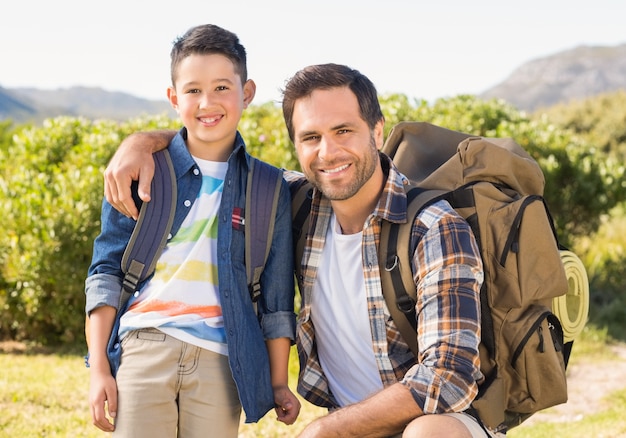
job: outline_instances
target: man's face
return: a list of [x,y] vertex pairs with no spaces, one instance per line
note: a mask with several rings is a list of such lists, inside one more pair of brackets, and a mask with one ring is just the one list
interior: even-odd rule
[[357,98],[348,87],[339,87],[326,90],[316,90],[309,96],[296,101],[293,114],[294,142],[301,167],[308,180],[316,186],[330,200],[345,200],[351,198],[369,181],[375,170],[378,162],[378,146],[382,144],[383,128],[382,119],[372,131],[361,117]]

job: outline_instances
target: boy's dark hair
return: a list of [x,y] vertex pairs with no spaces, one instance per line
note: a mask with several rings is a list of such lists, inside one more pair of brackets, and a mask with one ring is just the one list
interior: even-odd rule
[[383,117],[375,86],[367,77],[358,71],[347,66],[329,63],[330,64],[311,65],[297,72],[286,84],[283,94],[282,106],[284,118],[290,138],[294,141],[293,113],[295,102],[300,99],[311,95],[313,91],[320,89],[325,90],[333,88],[347,86],[356,95],[359,105],[361,117],[372,130]]
[[244,47],[239,41],[237,35],[216,25],[208,24],[191,27],[182,37],[178,37],[174,42],[170,53],[171,61],[171,75],[172,85],[175,85],[175,79],[178,66],[183,59],[193,54],[220,54],[226,56],[233,64],[236,72],[240,77],[243,85],[247,80],[247,65],[246,52]]

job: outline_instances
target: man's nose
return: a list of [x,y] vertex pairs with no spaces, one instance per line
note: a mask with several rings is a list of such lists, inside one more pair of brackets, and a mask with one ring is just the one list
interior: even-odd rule
[[320,142],[319,152],[318,155],[320,159],[327,161],[331,161],[334,156],[337,152],[338,148],[336,142],[329,138],[323,137]]

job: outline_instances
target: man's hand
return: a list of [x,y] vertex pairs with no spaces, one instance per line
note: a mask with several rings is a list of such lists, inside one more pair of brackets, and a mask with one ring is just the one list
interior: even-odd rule
[[277,414],[277,420],[282,422],[287,425],[292,425],[298,417],[301,406],[300,402],[290,389],[285,386],[274,388],[274,398],[276,406],[275,411]]
[[123,140],[104,172],[105,197],[112,206],[123,214],[136,220],[139,214],[131,194],[131,181],[138,181],[138,195],[145,202],[150,201],[150,190],[155,168],[152,153],[165,148],[175,135],[177,131],[155,131],[153,132],[142,132],[132,134]]

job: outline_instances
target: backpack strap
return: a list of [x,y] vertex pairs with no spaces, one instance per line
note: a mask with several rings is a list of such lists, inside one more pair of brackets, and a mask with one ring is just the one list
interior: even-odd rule
[[153,154],[155,165],[155,174],[151,184],[151,202],[144,202],[141,206],[139,216],[122,258],[121,267],[124,274],[123,285],[119,309],[123,309],[131,295],[137,290],[138,284],[154,272],[157,261],[165,245],[173,223],[177,200],[176,177],[171,158],[167,148]]
[[424,189],[408,185],[407,189],[407,223],[394,223],[382,220],[379,253],[379,266],[383,295],[390,313],[400,333],[413,352],[417,357],[417,339],[416,335],[417,323],[415,309],[417,291],[413,276],[410,254],[411,231],[416,216],[424,207],[441,198],[445,191]]
[[244,216],[245,232],[245,260],[248,286],[252,301],[256,302],[261,294],[260,280],[271,246],[274,229],[275,217],[282,180],[282,170],[279,169],[251,156],[246,189],[246,203]]
[[[142,202],[138,219],[122,256],[121,267],[124,277],[114,326],[107,350],[107,355],[112,354],[110,348],[116,342],[119,319],[123,313],[130,297],[135,293],[139,284],[154,271],[157,261],[165,245],[173,223],[176,207],[177,196],[176,177],[172,161],[168,150],[164,149],[153,154],[155,173],[151,183],[151,202]],[[87,346],[89,350],[89,339],[88,335],[89,317],[87,316],[85,322],[85,329],[87,336]],[[118,364],[114,366],[110,355],[111,370],[115,374]],[[89,368],[89,351],[85,357],[85,365]]]
[[301,264],[306,242],[306,233],[308,229],[312,200],[313,185],[304,179],[299,183],[291,183],[290,188],[292,203],[292,231],[294,251],[294,264],[296,272],[296,278],[299,279],[301,272]]

